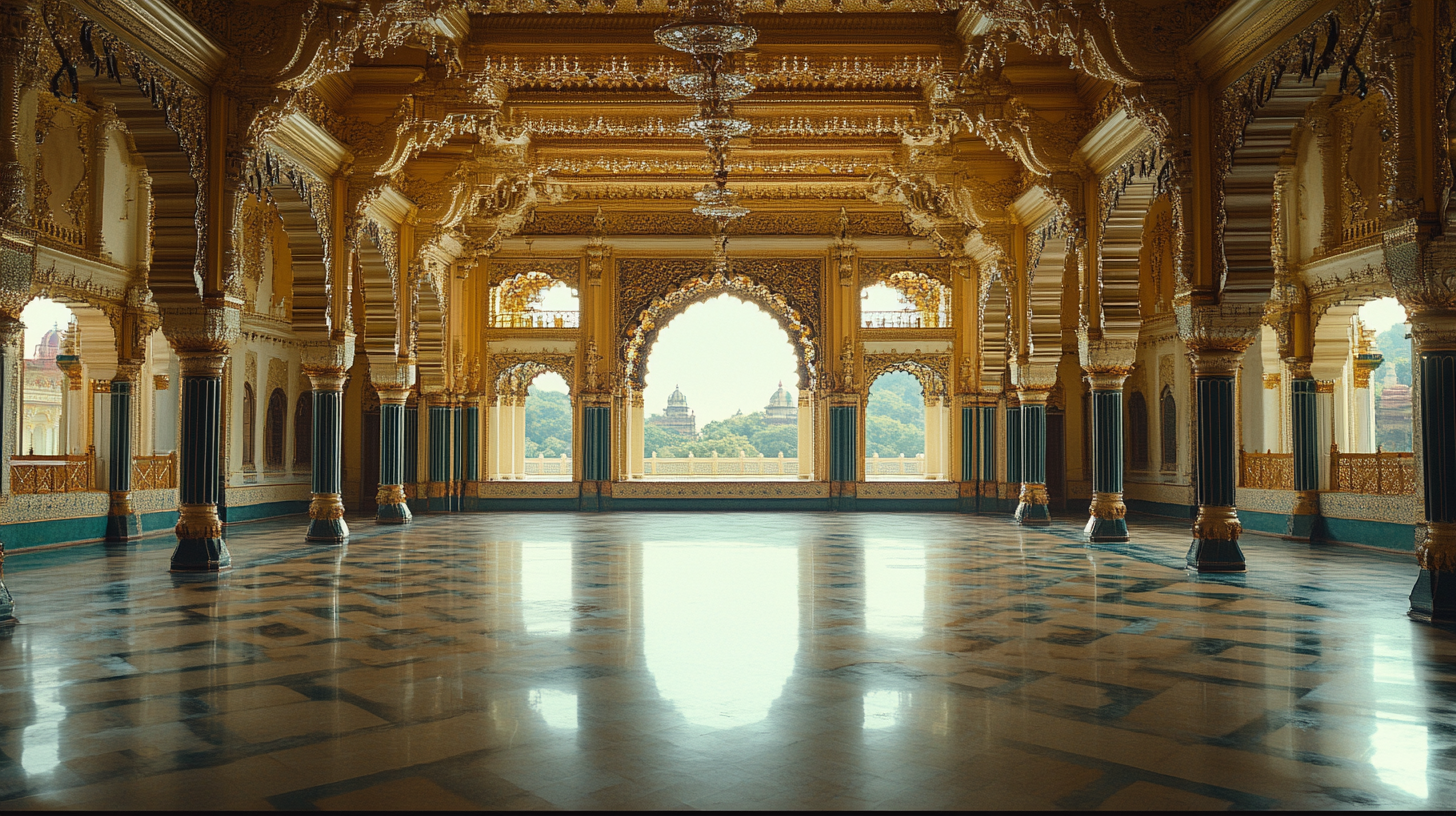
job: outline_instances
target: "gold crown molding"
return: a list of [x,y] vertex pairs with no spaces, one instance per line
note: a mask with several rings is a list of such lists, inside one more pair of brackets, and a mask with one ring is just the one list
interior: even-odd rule
[[184,80],[196,90],[205,92],[222,74],[229,56],[226,50],[207,33],[165,0],[75,0],[74,5],[89,16],[107,24],[109,31],[145,53],[170,73]]
[[[689,212],[675,213],[617,213],[605,214],[601,230],[605,235],[707,235],[712,233],[712,223]],[[826,210],[785,213],[754,212],[743,218],[733,229],[733,234],[833,235],[838,232],[838,215]],[[593,228],[594,213],[538,212],[534,220],[520,231],[524,235],[588,235]],[[852,233],[859,235],[910,236],[910,231],[899,214],[891,213],[853,213],[849,215]]]

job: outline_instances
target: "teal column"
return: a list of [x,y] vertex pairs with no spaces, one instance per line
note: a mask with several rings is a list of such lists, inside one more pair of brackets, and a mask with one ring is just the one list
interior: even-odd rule
[[981,431],[979,439],[980,449],[981,507],[982,511],[991,507],[997,496],[996,490],[998,481],[996,455],[997,426],[996,419],[997,406],[993,405],[979,407]]
[[609,405],[588,405],[583,407],[582,450],[583,457],[582,470],[582,478],[586,481],[608,481],[611,477],[611,409]]
[[1237,471],[1235,376],[1246,343],[1240,348],[1195,349],[1191,355],[1195,384],[1196,416],[1196,445],[1195,496],[1198,507],[1193,530],[1194,537],[1186,558],[1187,566],[1200,572],[1239,572],[1245,570],[1245,559],[1238,542],[1242,530],[1235,507]]
[[452,429],[450,406],[442,403],[428,405],[429,433],[429,447],[428,466],[429,478],[427,507],[430,511],[446,512],[450,510],[449,498],[451,473],[451,454],[450,433]]
[[1449,314],[1437,317],[1427,313],[1412,315],[1419,379],[1417,384],[1421,422],[1421,458],[1426,527],[1424,539],[1417,542],[1416,551],[1420,572],[1410,597],[1412,618],[1425,621],[1456,621],[1456,326]]
[[1050,523],[1049,504],[1045,483],[1046,439],[1046,391],[1022,391],[1021,396],[1020,421],[1022,433],[1021,453],[1022,457],[1021,486],[1015,520],[1022,525],[1044,525]]
[[[22,373],[20,368],[24,350],[17,348],[24,335],[24,324],[14,318],[0,317],[0,406],[6,406],[4,419],[0,419],[0,429],[14,433],[13,439],[19,438],[19,410],[10,410],[8,401],[13,374],[18,380]],[[14,600],[4,582],[4,563],[5,555],[4,544],[0,541],[0,626],[8,626],[17,622],[14,613]],[[5,439],[8,435],[0,431],[0,439]]]
[[347,374],[343,370],[326,369],[307,372],[313,387],[312,480],[312,499],[309,509],[309,522],[305,538],[310,542],[343,543],[350,533],[344,518],[345,512],[341,497],[342,471],[341,465],[343,404],[342,393]]
[[830,452],[829,475],[831,481],[844,482],[856,482],[858,471],[858,408],[853,405],[830,405],[829,410]]
[[380,435],[379,484],[376,496],[377,506],[375,522],[383,524],[404,524],[412,519],[403,488],[406,470],[405,463],[406,446],[405,441],[406,413],[405,402],[409,392],[405,390],[377,389],[380,399]]
[[403,470],[403,484],[412,485],[419,483],[418,475],[419,421],[418,409],[416,406],[406,404],[404,411],[404,422],[403,441],[404,447]]
[[979,471],[979,459],[977,455],[977,436],[979,431],[978,408],[974,406],[963,406],[961,413],[961,482],[979,482],[981,478]]
[[1090,431],[1092,444],[1092,484],[1093,496],[1084,533],[1090,542],[1124,542],[1129,539],[1123,495],[1124,468],[1123,385],[1128,375],[1126,369],[1094,370],[1088,369],[1087,374],[1090,385]]
[[1291,411],[1293,486],[1296,492],[1296,499],[1289,518],[1286,535],[1298,539],[1311,539],[1319,513],[1319,421],[1317,384],[1310,374],[1309,365],[1295,362],[1291,380]]
[[222,375],[226,358],[224,353],[212,351],[189,352],[183,350],[179,355],[180,380],[179,455],[179,520],[175,529],[178,541],[170,560],[171,571],[217,571],[231,567],[231,557],[223,537],[222,523],[218,515],[218,504],[222,491],[221,469],[222,397]]
[[142,533],[140,516],[131,506],[132,470],[132,457],[131,438],[133,393],[139,366],[123,362],[111,383],[110,402],[109,487],[109,506],[104,539],[108,541],[125,541],[141,537]]
[[1019,492],[1022,476],[1023,459],[1022,454],[1022,417],[1020,403],[1009,399],[1006,407],[1007,421],[1006,437],[1007,461],[1007,481],[1012,490]]
[[464,423],[464,469],[463,480],[467,482],[479,480],[479,470],[478,466],[480,425],[478,405],[471,403],[463,407]]

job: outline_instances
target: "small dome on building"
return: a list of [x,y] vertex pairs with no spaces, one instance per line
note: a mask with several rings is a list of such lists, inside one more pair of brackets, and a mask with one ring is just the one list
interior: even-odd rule
[[783,386],[782,380],[780,381],[777,389],[771,397],[767,407],[771,408],[778,407],[795,407],[793,399]]
[[674,392],[668,397],[667,405],[675,407],[680,406],[684,407],[687,406],[687,400],[684,394],[681,392],[680,387],[675,387]]

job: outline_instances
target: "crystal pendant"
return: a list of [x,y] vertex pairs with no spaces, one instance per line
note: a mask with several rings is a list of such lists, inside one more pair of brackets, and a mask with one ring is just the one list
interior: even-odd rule
[[668,87],[676,94],[709,104],[718,104],[742,98],[754,90],[754,85],[742,74],[698,72],[677,75],[668,80]]
[[738,23],[738,14],[731,0],[693,0],[687,13],[680,19],[662,26],[656,30],[655,37],[659,43],[672,49],[695,55],[723,54],[747,49],[756,42],[757,32],[752,27]]
[[682,128],[685,133],[721,143],[749,132],[752,127],[750,122],[726,114],[704,113],[687,120]]

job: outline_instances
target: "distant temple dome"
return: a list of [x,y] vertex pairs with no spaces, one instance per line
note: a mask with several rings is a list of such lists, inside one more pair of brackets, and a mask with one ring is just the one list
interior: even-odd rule
[[55,361],[62,347],[65,333],[54,325],[53,328],[45,333],[35,347],[33,354],[29,361],[41,368],[53,369],[57,368]]
[[648,422],[652,424],[675,432],[689,438],[697,438],[695,413],[689,408],[686,396],[681,392],[680,387],[675,387],[674,391],[667,400],[667,405],[662,416],[653,416]]
[[771,397],[764,411],[766,424],[777,425],[793,424],[797,422],[797,407],[793,398],[780,381],[778,388]]

